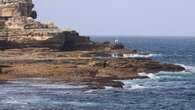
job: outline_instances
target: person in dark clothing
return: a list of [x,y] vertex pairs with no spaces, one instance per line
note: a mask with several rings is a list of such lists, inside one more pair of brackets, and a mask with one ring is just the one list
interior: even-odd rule
[[107,61],[105,60],[104,59],[103,68],[106,68],[107,64]]

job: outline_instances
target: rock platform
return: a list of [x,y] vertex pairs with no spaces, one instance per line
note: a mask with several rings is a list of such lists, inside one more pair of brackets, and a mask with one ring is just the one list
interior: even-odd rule
[[[22,78],[46,78],[55,81],[59,81],[75,83],[83,85],[87,85],[91,88],[103,88],[106,86],[121,88],[123,87],[123,83],[116,80],[128,80],[136,78],[148,78],[145,76],[140,76],[139,73],[157,73],[161,71],[183,71],[186,69],[178,65],[168,64],[162,64],[158,62],[154,61],[150,59],[118,58],[106,57],[104,58],[98,57],[94,57],[94,55],[97,51],[58,51],[49,49],[41,48],[37,49],[33,48],[27,48],[23,49],[11,49],[0,51],[0,64],[1,71],[0,76],[0,80],[4,81],[9,80],[18,80]],[[98,51],[97,56],[101,54],[98,53],[106,53],[111,55],[112,51]]]

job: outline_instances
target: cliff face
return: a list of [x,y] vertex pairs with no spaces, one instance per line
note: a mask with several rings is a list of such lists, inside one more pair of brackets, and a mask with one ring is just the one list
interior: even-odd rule
[[31,9],[33,9],[34,5],[32,2],[32,0],[0,0],[0,16],[5,17],[21,16],[33,17],[31,15],[35,12]]
[[33,11],[34,3],[33,5],[32,0],[0,0],[0,43],[5,45],[6,43],[10,45],[11,43],[15,47],[46,47],[53,48],[70,50],[72,49],[76,49],[76,46],[87,45],[91,43],[91,42],[88,37],[83,37],[79,35],[76,31],[68,29],[62,30],[57,27],[54,23],[42,23],[33,19],[36,19],[37,15],[36,11]]

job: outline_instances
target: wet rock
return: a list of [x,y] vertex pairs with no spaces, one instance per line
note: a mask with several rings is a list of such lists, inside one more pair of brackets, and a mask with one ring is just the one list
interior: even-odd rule
[[98,81],[96,83],[97,87],[105,87],[105,86],[117,88],[123,88],[124,84],[123,83],[119,81],[107,80],[103,78],[103,79],[96,80]]
[[91,83],[88,83],[88,85],[87,89],[105,89],[107,87],[119,88],[123,88],[124,85],[125,84],[119,81],[114,81],[109,78],[108,79],[106,78],[100,78],[95,80]]
[[181,71],[185,71],[185,68],[179,65],[169,64],[164,64],[162,68],[163,71],[171,71],[176,72]]

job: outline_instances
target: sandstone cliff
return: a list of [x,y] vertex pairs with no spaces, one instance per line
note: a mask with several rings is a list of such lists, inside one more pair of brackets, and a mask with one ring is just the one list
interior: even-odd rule
[[53,23],[42,23],[36,20],[37,15],[36,11],[33,10],[34,5],[31,0],[1,0],[0,3],[0,44],[4,43],[4,47],[6,43],[7,43],[10,48],[10,43],[14,47],[46,47],[60,49],[64,49],[68,50],[75,49],[79,47],[83,47],[88,45],[92,43],[88,37],[84,37],[79,35],[76,31],[68,29],[64,30],[60,29]]

